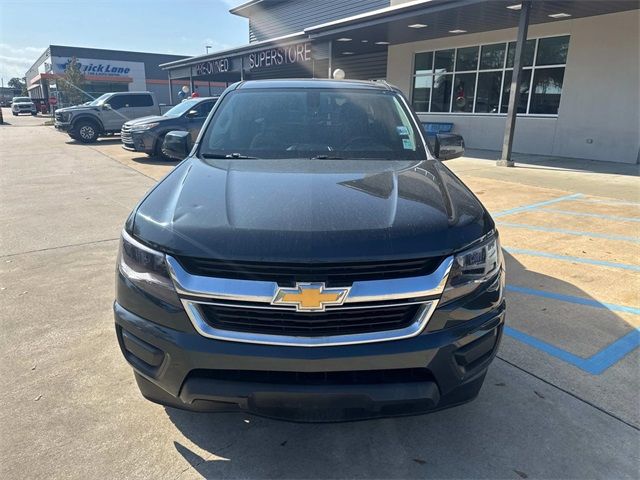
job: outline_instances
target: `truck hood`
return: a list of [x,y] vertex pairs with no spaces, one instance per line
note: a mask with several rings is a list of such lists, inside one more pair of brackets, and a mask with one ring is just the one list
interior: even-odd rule
[[303,262],[325,262],[412,258],[446,255],[465,247],[493,229],[495,224],[476,197],[440,162],[432,160],[419,161],[271,160],[203,160],[192,157],[182,163],[149,193],[130,220],[127,227],[134,236],[160,250],[176,255],[235,260]]
[[98,107],[83,105],[75,105],[77,106],[73,106],[61,108],[56,109],[56,112],[63,113],[70,112],[77,113],[75,112],[88,111],[99,111]]
[[126,122],[127,127],[128,126],[138,125],[157,122],[161,122],[176,117],[169,117],[153,115],[152,116],[148,116],[134,119]]

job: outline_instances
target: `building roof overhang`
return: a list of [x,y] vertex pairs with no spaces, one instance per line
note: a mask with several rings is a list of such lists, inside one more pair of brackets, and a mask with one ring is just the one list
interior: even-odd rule
[[[517,7],[521,2],[517,0],[416,0],[305,28],[304,31],[209,54],[159,65],[166,70],[193,65],[201,62],[248,54],[265,48],[308,40],[332,42],[334,57],[346,52],[356,55],[386,50],[387,46],[439,38],[453,37],[461,33],[470,34],[517,27],[520,13]],[[618,0],[596,1],[574,0],[532,0],[529,25],[581,18],[639,9],[638,0]],[[287,0],[251,0],[229,11],[235,14],[250,15],[250,8],[265,8],[266,3],[279,2]],[[568,15],[560,18],[551,17],[560,13]]]
[[[312,40],[328,40],[335,41],[341,38],[350,38],[349,42],[337,42],[343,49],[356,53],[365,53],[388,44],[393,45],[425,40],[457,36],[461,33],[469,34],[517,27],[520,13],[517,7],[521,2],[514,0],[489,1],[485,0],[415,0],[307,28],[303,32]],[[638,9],[640,4],[635,0],[584,1],[580,0],[534,0],[532,1],[529,25],[539,24],[606,14]],[[569,15],[557,18],[550,16],[560,13]]]
[[248,18],[258,9],[262,9],[267,4],[281,3],[288,0],[249,0],[229,10],[230,13],[247,18]]
[[279,37],[258,42],[254,42],[246,45],[234,48],[222,50],[214,53],[197,56],[162,64],[159,66],[165,70],[192,65],[202,62],[221,59],[232,56],[237,56],[249,54],[253,52],[262,50],[271,46],[282,45],[299,42],[309,38],[302,32],[295,33]]

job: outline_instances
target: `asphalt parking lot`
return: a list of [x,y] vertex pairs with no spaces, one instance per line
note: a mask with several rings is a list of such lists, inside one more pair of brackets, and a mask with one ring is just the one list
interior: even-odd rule
[[0,237],[0,308],[3,333],[0,337],[1,410],[0,477],[5,478],[625,478],[640,478],[640,185],[637,169],[588,163],[567,168],[523,157],[517,169],[498,169],[485,159],[469,157],[447,163],[476,193],[497,220],[507,261],[508,309],[506,336],[477,401],[430,415],[341,424],[296,424],[237,414],[193,414],[152,404],[140,397],[130,369],[119,352],[113,328],[112,305],[117,240],[125,218],[140,197],[174,166],[122,150],[116,137],[91,146],[79,144],[44,124],[43,118],[13,117],[4,109],[5,125],[0,126],[0,217],[3,227]]

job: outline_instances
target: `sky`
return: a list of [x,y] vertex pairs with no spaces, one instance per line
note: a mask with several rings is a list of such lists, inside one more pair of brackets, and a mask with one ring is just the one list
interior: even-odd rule
[[0,0],[0,75],[6,84],[11,77],[23,77],[26,71],[50,44],[196,56],[205,53],[205,45],[212,45],[214,51],[241,45],[248,43],[248,20],[228,13],[229,8],[241,4],[243,0]]

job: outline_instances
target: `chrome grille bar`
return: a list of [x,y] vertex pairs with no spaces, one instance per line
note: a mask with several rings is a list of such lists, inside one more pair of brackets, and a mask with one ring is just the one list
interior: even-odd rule
[[[232,301],[258,303],[271,303],[278,288],[278,284],[274,282],[221,278],[192,275],[185,270],[176,259],[167,254],[167,263],[177,291],[180,295]],[[434,272],[429,275],[408,278],[362,281],[354,282],[344,303],[383,302],[398,300],[435,297],[442,294],[453,260],[451,256],[446,258]]]

